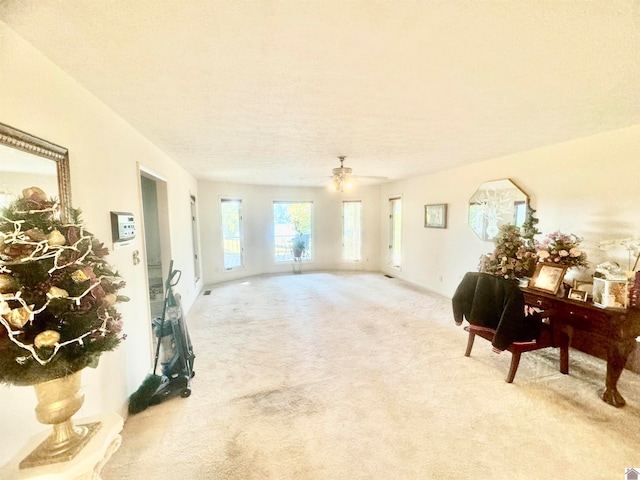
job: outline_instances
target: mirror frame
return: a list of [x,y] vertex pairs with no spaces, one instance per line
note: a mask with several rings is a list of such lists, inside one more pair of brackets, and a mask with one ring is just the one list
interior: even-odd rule
[[[496,184],[500,182],[508,182],[510,185],[510,189],[514,189],[521,193],[524,198],[524,218],[523,222],[527,222],[528,210],[530,200],[529,195],[514,182],[509,178],[503,178],[494,180],[482,182],[468,201],[468,217],[467,222],[476,236],[478,238],[482,241],[493,242],[496,237],[484,238],[484,235],[481,237],[471,223],[471,208],[475,203],[472,201],[477,194],[482,190],[482,187],[488,184]],[[499,226],[509,224],[514,225],[515,223],[511,221],[507,221],[500,224]],[[513,214],[516,215],[515,202],[514,204]]]
[[71,190],[68,149],[52,143],[2,123],[0,123],[0,144],[51,160],[56,163],[58,189],[57,196],[59,200],[61,217],[64,220],[68,220],[71,207]]

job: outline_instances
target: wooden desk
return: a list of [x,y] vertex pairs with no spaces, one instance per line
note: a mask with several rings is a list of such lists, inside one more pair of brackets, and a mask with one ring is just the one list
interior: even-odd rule
[[[600,308],[589,302],[583,302],[557,296],[529,288],[522,288],[527,304],[537,305],[546,310],[553,310],[554,314],[551,318],[556,346],[567,345],[607,360],[607,367],[605,388],[601,396],[604,401],[618,408],[626,404],[617,389],[617,383],[629,356],[636,346],[636,336],[640,335],[640,309]],[[568,355],[561,355],[560,367],[561,373],[568,373],[569,364]],[[574,334],[581,337],[578,345],[572,345]]]

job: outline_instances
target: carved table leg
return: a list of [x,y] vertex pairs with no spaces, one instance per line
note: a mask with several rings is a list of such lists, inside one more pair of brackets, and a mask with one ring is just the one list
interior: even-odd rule
[[604,402],[616,407],[620,407],[624,406],[626,402],[617,389],[617,383],[627,361],[628,357],[635,347],[635,338],[619,341],[611,341],[609,346],[608,353],[606,379],[605,389],[601,396]]

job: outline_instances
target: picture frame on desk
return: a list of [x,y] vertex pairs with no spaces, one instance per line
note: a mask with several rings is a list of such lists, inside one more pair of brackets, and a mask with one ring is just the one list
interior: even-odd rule
[[572,300],[574,300],[586,302],[588,298],[588,292],[583,290],[578,290],[572,287],[569,291],[568,298]]
[[447,204],[434,204],[430,205],[425,205],[425,228],[446,228],[447,212]]
[[541,262],[537,264],[535,272],[529,284],[529,288],[540,291],[557,295],[567,269],[567,266]]
[[573,285],[572,289],[578,291],[583,291],[587,292],[587,297],[592,297],[593,283],[591,282],[578,280],[574,279],[573,281]]

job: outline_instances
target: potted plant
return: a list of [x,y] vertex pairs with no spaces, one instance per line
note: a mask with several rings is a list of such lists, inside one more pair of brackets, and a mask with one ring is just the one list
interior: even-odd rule
[[293,256],[294,254],[294,259],[299,260],[302,256],[306,250],[306,243],[304,238],[301,233],[297,233],[291,241],[291,245]]
[[36,417],[41,423],[53,425],[53,434],[20,463],[22,469],[71,459],[100,427],[100,421],[75,427],[70,419],[82,406],[84,397],[80,392],[80,372],[87,366],[95,367],[101,354],[116,348],[124,338],[122,320],[114,304],[129,299],[117,293],[125,284],[104,258],[110,251],[81,224],[79,210],[71,209],[71,219],[61,219],[58,200],[48,198],[40,188],[32,187],[24,190],[22,196],[0,212],[0,384],[33,385],[37,398]]

